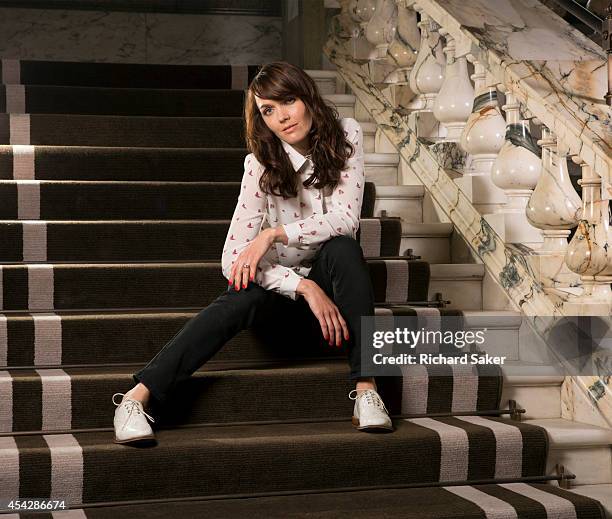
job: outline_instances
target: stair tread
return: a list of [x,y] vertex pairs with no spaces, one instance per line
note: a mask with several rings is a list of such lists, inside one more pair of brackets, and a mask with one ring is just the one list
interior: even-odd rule
[[[350,421],[322,421],[299,423],[251,424],[183,427],[179,428],[165,429],[157,431],[158,443],[153,449],[173,449],[180,444],[188,445],[195,449],[200,447],[215,449],[215,445],[207,445],[203,440],[215,440],[215,444],[230,446],[241,444],[257,446],[262,440],[280,445],[291,443],[299,443],[315,445],[321,442],[336,443],[341,441],[350,443],[359,442],[359,448],[365,451],[368,445],[375,446],[378,451],[391,444],[400,445],[409,442],[420,442],[426,437],[439,441],[439,435],[434,431],[411,422],[419,419],[396,419],[394,423],[395,429],[393,433],[370,434],[359,431],[351,425]],[[83,448],[101,448],[106,450],[110,447],[119,451],[125,447],[112,444],[113,431],[77,431],[72,434],[79,442]],[[511,422],[504,418],[486,417],[485,420],[512,424],[518,426],[531,424],[520,422]],[[45,434],[62,434],[50,432]]]
[[586,447],[584,446],[607,445],[612,444],[612,429],[607,429],[593,425],[583,423],[561,418],[526,419],[524,423],[535,425],[545,428],[549,436],[551,448],[567,448],[573,446]]
[[[186,501],[167,501],[152,503],[124,504],[82,509],[88,519],[107,519],[111,517],[182,517],[186,519],[198,519],[202,517],[248,517],[252,519],[285,518],[290,517],[295,519],[318,518],[369,519],[373,517],[384,517],[400,519],[474,519],[481,516],[482,510],[452,492],[453,487],[430,488],[387,488],[338,492],[326,492],[227,499],[197,499]],[[552,492],[560,496],[567,495],[565,491],[551,485],[535,483],[527,486],[540,490]],[[501,487],[497,485],[475,485],[469,487],[484,492],[493,492]],[[600,491],[598,495],[582,495],[605,502],[611,499]],[[541,506],[535,503],[530,507],[522,508],[520,512],[525,513],[531,508],[534,512],[541,511]],[[526,485],[519,483],[506,486],[516,492],[520,492]],[[577,507],[594,505],[583,500]],[[506,507],[505,501],[496,503],[501,508]],[[491,502],[487,507],[489,514],[493,511]],[[576,494],[582,494],[573,489]]]
[[572,492],[599,501],[605,509],[609,519],[612,518],[612,483],[606,483],[604,484],[581,485],[568,489]]
[[[265,373],[270,376],[282,373],[300,372],[306,370],[314,372],[333,372],[339,376],[349,372],[348,364],[346,358],[330,359],[310,359],[290,360],[284,359],[255,361],[251,360],[239,361],[220,361],[210,360],[196,370],[194,374],[205,374],[209,375],[218,374],[229,376],[236,374],[243,376]],[[82,366],[43,368],[33,367],[19,368],[7,368],[13,379],[27,379],[33,377],[31,372],[35,369],[41,372],[54,372],[61,370],[71,376],[72,383],[80,379],[89,380],[93,377],[119,377],[133,374],[136,368],[131,365],[102,365],[100,366]]]

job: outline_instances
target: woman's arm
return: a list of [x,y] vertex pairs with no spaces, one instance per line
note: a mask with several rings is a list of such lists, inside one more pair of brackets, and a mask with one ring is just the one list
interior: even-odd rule
[[296,247],[324,242],[335,236],[344,235],[355,237],[359,226],[365,179],[362,129],[357,121],[347,117],[345,131],[355,150],[353,156],[348,159],[344,169],[341,173],[339,182],[330,197],[331,203],[326,214],[314,214],[307,218],[283,225],[287,238],[287,245]]
[[[236,260],[241,253],[260,233],[261,227],[266,210],[267,195],[259,189],[259,180],[263,168],[250,153],[245,159],[244,166],[244,172],[239,196],[224,245],[221,262],[224,277],[229,280],[232,268]],[[275,291],[285,296],[295,300],[298,296],[295,289],[303,278],[291,269],[282,265],[275,256],[276,250],[272,247],[272,253],[268,252],[268,258],[262,257],[258,264],[254,280],[258,284],[264,288]],[[263,230],[261,239],[269,239],[270,247],[274,241],[282,240],[282,231],[277,228]],[[240,265],[236,266],[241,269]]]

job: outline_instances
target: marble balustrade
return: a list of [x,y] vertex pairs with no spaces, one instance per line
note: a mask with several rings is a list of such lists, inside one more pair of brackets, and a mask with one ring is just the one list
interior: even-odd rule
[[[611,315],[612,248],[607,245],[610,239],[608,200],[612,198],[610,109],[602,99],[607,84],[599,72],[603,63],[603,52],[594,45],[532,0],[499,1],[494,11],[482,0],[466,4],[455,0],[398,0],[397,32],[410,32],[398,21],[412,19],[400,9],[414,10],[420,13],[421,47],[408,79],[390,86],[394,95],[382,94],[380,76],[391,77],[387,68],[398,60],[381,58],[380,51],[368,59],[351,53],[351,43],[342,32],[331,33],[324,50],[377,124],[426,188],[521,312],[530,317],[531,324],[542,337],[548,336],[553,318],[574,315]],[[443,125],[461,127],[462,120],[442,109],[471,95],[473,105],[460,133],[424,135],[414,116],[433,111]],[[606,423],[612,424],[611,406],[612,394],[607,378],[576,377],[575,387],[586,388]],[[437,89],[421,87],[431,81],[431,74],[418,74],[422,64],[440,63],[435,51],[440,43],[430,41],[434,30],[436,38],[445,37],[447,59]],[[567,161],[572,160],[582,167],[582,200],[570,183]],[[467,59],[474,65],[475,94],[470,94],[466,67],[454,61]],[[446,73],[459,77],[460,91],[442,88]],[[532,127],[541,126],[542,139],[536,143],[531,134]],[[498,92],[505,94],[505,120],[498,102]],[[576,228],[572,241],[568,245],[567,236]],[[458,167],[448,168],[449,156]],[[479,183],[464,180],[470,177],[479,177]],[[369,19],[381,21],[374,11]],[[598,387],[596,399],[590,388]]]

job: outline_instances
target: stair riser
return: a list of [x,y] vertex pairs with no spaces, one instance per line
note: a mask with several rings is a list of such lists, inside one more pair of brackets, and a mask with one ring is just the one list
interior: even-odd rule
[[68,62],[62,61],[52,62],[21,60],[16,63],[17,74],[22,85],[54,85],[77,86],[147,88],[235,89],[243,89],[257,74],[259,65],[234,66],[226,65],[178,65],[156,64],[108,63]]
[[555,474],[555,464],[561,464],[572,473],[576,475],[576,479],[571,482],[572,485],[579,485],[612,483],[612,462],[611,449],[609,445],[579,448],[579,447],[562,449],[550,448],[547,464],[547,473],[551,474]]
[[397,166],[388,166],[366,165],[366,179],[371,182],[374,182],[377,186],[390,185],[398,185],[399,179]]
[[384,198],[377,196],[374,207],[374,216],[380,216],[382,211],[386,211],[387,217],[400,217],[402,222],[417,223],[422,223],[422,215],[423,208],[422,201],[422,197],[400,198]]
[[[85,313],[63,312],[48,314],[31,313],[0,314],[0,369],[30,367],[34,368],[88,365],[108,365],[147,364],[173,336],[191,319],[197,315],[197,311],[178,311],[121,313]],[[240,332],[226,343],[213,357],[210,362],[236,363],[294,361],[300,359],[345,357],[345,352],[329,346],[325,343],[319,345],[319,332],[317,328],[315,340],[311,341],[307,338],[295,337],[289,349],[280,331],[271,337],[262,335],[260,330],[249,329]],[[389,315],[389,309],[376,307],[376,315]],[[407,315],[405,311],[399,314],[396,306],[395,315]],[[486,409],[497,407],[496,403]]]
[[228,149],[132,148],[80,147],[61,146],[53,147],[40,147],[32,146],[17,152],[12,146],[0,145],[0,180],[63,180],[100,181],[169,181],[192,182],[197,181],[224,182],[240,182],[243,174],[244,159],[248,152],[245,148]]
[[[319,368],[312,365],[301,371],[295,369],[222,371],[211,373],[197,372],[187,380],[177,385],[166,405],[156,407],[151,411],[158,426],[169,427],[178,425],[231,422],[258,422],[272,420],[325,419],[345,418],[348,422],[352,414],[353,406],[347,395],[355,386],[349,382],[349,366],[347,360],[332,367],[327,365]],[[136,384],[132,376],[140,368],[132,370],[107,368],[106,376],[92,376],[92,370],[52,370],[0,372],[0,396],[6,407],[0,420],[0,432],[33,431],[53,431],[107,427],[112,422],[115,409],[110,397],[116,392],[125,393]],[[243,398],[236,395],[248,395],[248,406]]]
[[[159,378],[158,385],[149,384],[151,380],[145,373],[143,382],[151,388],[156,398],[158,389],[166,392],[159,398],[167,398],[164,404],[153,399],[151,410],[158,426],[173,426],[191,424],[304,420],[334,420],[340,418],[351,419],[353,405],[347,396],[356,384],[349,379],[350,372],[348,358],[328,362],[312,363],[291,362],[281,365],[277,362],[259,367],[244,365],[234,367],[206,364],[205,369],[185,378],[174,380],[175,386],[167,388]],[[126,392],[142,379],[133,376],[141,371],[141,367],[106,367],[103,376],[93,368],[74,368],[0,371],[0,397],[4,405],[0,425],[0,432],[31,431],[55,431],[105,427],[112,419],[115,408],[109,397],[115,392]],[[410,372],[389,381],[386,377],[378,378],[378,389],[390,414],[415,414],[490,411],[498,407],[500,380],[492,376],[475,383],[472,377],[449,368],[446,377],[433,376],[423,381],[419,391],[411,391]],[[310,344],[314,351],[347,351],[324,346],[322,338],[316,339],[313,334]],[[237,395],[249,395],[250,403],[247,407]],[[325,395],[320,404],[312,404]],[[91,413],[92,408],[98,409],[98,413]]]
[[456,280],[448,279],[440,279],[432,276],[429,289],[429,298],[433,299],[436,293],[442,293],[444,300],[449,300],[452,302],[446,307],[450,309],[471,310],[483,310],[482,299],[482,279],[460,279]]
[[[10,314],[0,315],[0,326],[7,331],[6,338],[0,345],[2,353],[0,368],[28,366],[58,366],[124,364],[138,363],[143,365],[150,361],[161,349],[198,311],[157,313],[73,315],[64,313],[47,316],[35,314],[18,317]],[[289,349],[284,340],[269,341],[252,330],[244,330],[228,341],[212,358],[211,362],[228,362],[241,363],[253,361],[278,361],[302,358],[343,356],[344,352],[323,343],[319,348],[315,343],[304,345],[295,340]]]
[[507,408],[509,399],[515,400],[520,408],[524,408],[527,412],[521,416],[523,420],[546,418],[561,418],[561,410],[560,386],[514,386],[505,384],[502,396],[502,406]]
[[135,117],[109,116],[51,115],[42,114],[28,115],[0,115],[0,143],[18,145],[117,146],[197,148],[210,147],[244,148],[243,122],[240,117],[207,118]]
[[[244,104],[244,92],[240,90],[228,90],[216,91],[206,90],[164,89],[112,89],[85,87],[69,87],[21,85],[0,86],[0,112],[9,113],[44,114],[80,114],[103,115],[146,116],[213,117],[241,116]],[[21,98],[23,102],[4,104],[7,94],[13,98]]]
[[27,184],[15,182],[0,183],[0,195],[5,202],[0,209],[0,219],[66,219],[70,220],[99,219],[231,219],[240,187],[239,183],[160,184],[116,183],[57,183]]
[[[0,219],[42,220],[73,220],[194,219],[231,219],[240,189],[240,182],[163,183],[147,182],[44,182],[0,181],[0,196],[4,202],[0,210]],[[364,218],[371,215],[374,198],[374,185],[367,182],[360,214]]]
[[423,260],[433,264],[438,263],[451,263],[450,250],[450,243],[448,238],[426,237],[419,237],[403,236],[401,240],[400,249],[402,255],[408,248],[412,249],[414,255],[418,255]]
[[[52,222],[0,223],[0,243],[6,244],[0,252],[0,262],[47,261],[53,262],[80,261],[107,262],[122,261],[167,261],[172,260],[195,261],[218,261],[229,229],[229,222],[185,222],[91,223],[58,223]],[[382,220],[361,220],[357,238],[366,256],[398,256],[400,223],[390,219]]]
[[[219,263],[194,263],[160,264],[144,263],[131,265],[113,264],[85,265],[2,265],[2,303],[0,309],[38,311],[69,309],[77,310],[111,308],[203,308],[227,290],[227,280],[223,277]],[[367,260],[368,267],[374,291],[375,303],[396,303],[424,300],[429,282],[428,264],[417,262]],[[399,270],[400,274],[392,274]]]
[[363,148],[365,153],[376,153],[376,137],[375,139],[376,132],[369,132],[364,129],[363,135],[364,143]]

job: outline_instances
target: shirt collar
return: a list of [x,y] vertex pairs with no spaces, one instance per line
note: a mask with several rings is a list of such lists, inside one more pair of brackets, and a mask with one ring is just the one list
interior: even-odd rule
[[295,171],[297,172],[301,169],[304,164],[308,159],[303,155],[297,151],[294,147],[285,141],[281,139],[282,145],[290,160]]

